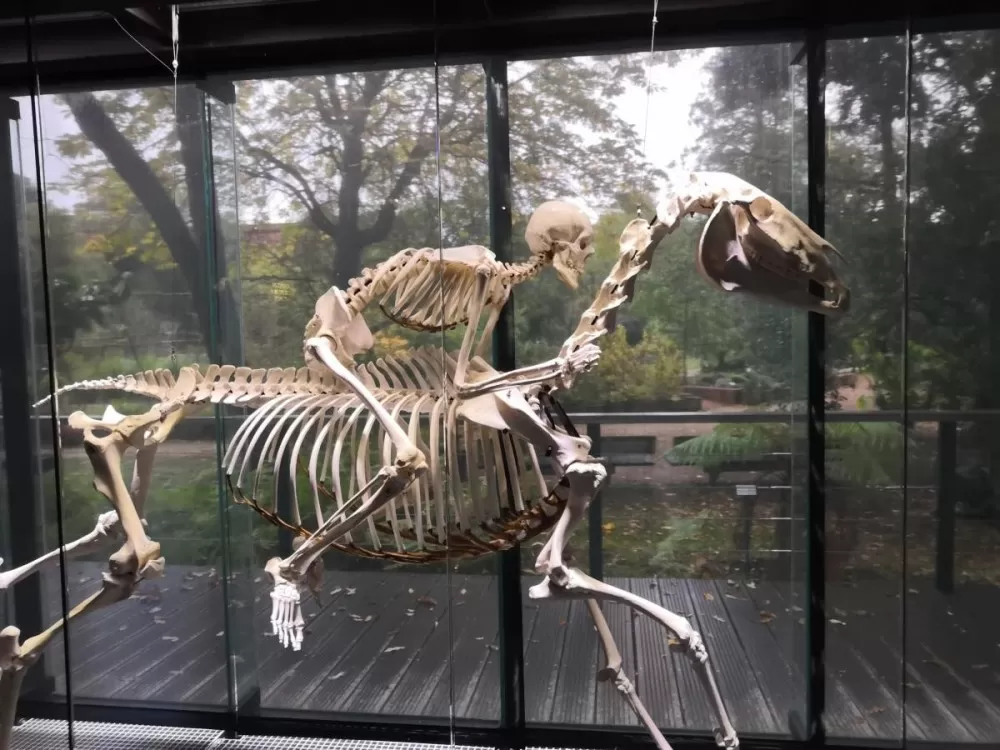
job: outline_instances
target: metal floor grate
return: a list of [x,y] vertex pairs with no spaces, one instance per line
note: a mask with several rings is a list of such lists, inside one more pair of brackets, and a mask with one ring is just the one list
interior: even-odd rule
[[[77,721],[74,725],[74,750],[443,750],[452,746],[458,750],[494,750],[488,747],[341,739],[270,736],[249,736],[236,739],[224,739],[218,730],[192,728]],[[69,750],[66,722],[61,720],[29,719],[14,729],[11,750]]]
[[[219,730],[78,721],[74,723],[74,750],[214,750],[214,743],[220,736]],[[12,750],[69,750],[66,722],[62,720],[40,719],[30,719],[14,729],[13,735]]]
[[218,739],[210,750],[441,750],[452,747],[462,750],[493,750],[489,748],[440,744],[394,742],[384,741],[368,741],[324,738],[297,738],[273,736],[256,736],[237,739]]

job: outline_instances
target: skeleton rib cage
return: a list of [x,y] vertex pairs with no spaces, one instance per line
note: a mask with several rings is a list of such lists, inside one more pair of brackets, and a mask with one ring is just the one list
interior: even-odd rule
[[[564,482],[550,487],[534,445],[511,432],[477,424],[458,414],[459,401],[450,394],[455,362],[443,350],[428,347],[358,365],[353,369],[428,458],[429,472],[413,481],[404,493],[367,520],[367,529],[347,533],[330,548],[349,554],[412,563],[475,557],[508,548],[549,529],[565,504]],[[333,385],[275,396],[249,415],[233,436],[222,465],[234,500],[254,508],[265,520],[305,538],[331,516],[343,518],[345,501],[360,492],[364,503],[371,497],[364,490],[381,467],[393,464],[397,450],[383,428],[358,397]],[[282,475],[289,480],[292,518],[279,516],[277,505]],[[314,521],[304,526],[299,502],[309,493]],[[270,483],[274,503],[269,511],[259,498]]]

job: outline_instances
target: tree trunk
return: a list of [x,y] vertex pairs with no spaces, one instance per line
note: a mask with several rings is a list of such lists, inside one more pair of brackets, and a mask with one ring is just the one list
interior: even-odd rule
[[104,155],[150,216],[160,233],[188,286],[206,353],[212,356],[213,328],[211,295],[218,293],[219,319],[228,319],[236,313],[235,304],[229,289],[210,276],[209,253],[216,249],[207,247],[207,218],[205,202],[204,141],[198,129],[200,122],[198,111],[200,94],[185,86],[184,96],[178,95],[178,130],[188,189],[188,198],[194,231],[188,225],[172,198],[144,158],[118,129],[95,97],[89,93],[72,93],[64,96],[81,131]]

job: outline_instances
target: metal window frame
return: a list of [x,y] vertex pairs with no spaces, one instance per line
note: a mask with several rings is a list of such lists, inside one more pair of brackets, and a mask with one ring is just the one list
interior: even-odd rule
[[[245,733],[335,736],[374,740],[401,739],[502,746],[652,747],[648,735],[636,729],[611,727],[530,726],[525,724],[519,550],[500,556],[501,672],[502,707],[499,723],[460,720],[357,716],[320,717],[315,714],[261,710],[231,718],[233,707],[208,710],[191,707],[132,707],[89,701],[74,701],[75,719],[210,727]],[[741,736],[744,748],[828,747],[821,719],[825,705],[825,449],[823,438],[826,416],[823,410],[826,334],[823,316],[809,314],[807,348],[809,467],[807,504],[809,608],[807,626],[808,660],[805,728],[801,738]],[[711,33],[659,28],[656,49],[806,40],[808,191],[808,224],[822,233],[825,221],[825,129],[824,94],[826,42],[830,40],[898,32],[900,19],[861,25],[795,22],[740,30],[728,26]],[[491,244],[500,260],[509,259],[511,242],[509,128],[506,104],[506,72],[509,61],[569,55],[608,54],[644,50],[646,28],[632,38],[619,35],[609,45],[575,44],[527,47],[486,56],[449,48],[449,36],[442,36],[441,61],[483,63],[486,69]],[[134,67],[115,72],[92,70],[57,81],[49,91],[101,86],[120,88],[127,77],[134,86],[162,82],[161,72],[136,57]],[[931,31],[996,28],[1000,23],[996,15],[972,15],[946,19],[914,19],[913,34]],[[500,367],[514,365],[513,314],[508,307],[495,333],[495,360]],[[277,68],[252,68],[237,54],[218,63],[226,78],[252,71],[257,75],[290,75],[280,56]],[[21,715],[64,718],[66,705],[21,701]],[[433,60],[400,49],[381,60],[381,65],[409,67],[432,64]],[[706,734],[671,734],[674,748],[715,746]],[[297,74],[320,68],[329,71],[331,62],[312,56],[296,68]],[[5,374],[4,383],[28,376],[23,360]],[[0,350],[11,351],[9,328],[0,332]],[[22,293],[16,279],[7,279],[13,300]],[[866,741],[865,747],[897,746],[896,741]],[[17,482],[30,484],[36,480],[18,473]],[[502,91],[502,99],[489,96],[492,90]],[[350,64],[340,60],[332,63],[340,68]],[[205,70],[195,75],[204,81]]]

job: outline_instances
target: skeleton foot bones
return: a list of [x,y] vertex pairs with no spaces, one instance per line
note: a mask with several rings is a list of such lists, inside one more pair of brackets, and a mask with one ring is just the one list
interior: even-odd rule
[[[514,289],[550,267],[569,288],[576,289],[593,248],[593,227],[574,205],[558,201],[545,202],[530,216],[525,236],[532,257],[521,263],[502,263],[485,247],[407,248],[318,299],[304,336],[305,367],[266,370],[213,364],[203,375],[197,366],[182,368],[175,383],[171,372],[157,371],[72,385],[62,390],[102,388],[144,394],[158,403],[137,418],[106,414],[99,422],[76,412],[70,422],[84,431],[98,489],[119,513],[128,542],[111,561],[113,574],[162,566],[158,545],[146,537],[140,521],[154,450],[180,418],[203,403],[230,404],[253,409],[233,436],[222,465],[235,500],[297,536],[295,551],[285,559],[270,559],[265,569],[273,579],[271,627],[283,647],[301,650],[305,632],[300,602],[306,586],[314,590],[323,555],[331,550],[372,559],[422,564],[488,555],[552,532],[535,565],[546,578],[530,591],[535,599],[584,596],[598,628],[617,687],[662,749],[669,748],[625,676],[596,599],[620,602],[651,616],[676,634],[694,660],[719,717],[718,744],[736,748],[737,739],[718,692],[703,643],[686,620],[636,596],[594,580],[563,563],[566,541],[608,475],[553,397],[600,362],[599,339],[615,328],[615,311],[633,297],[637,277],[649,267],[656,245],[688,215],[708,214],[695,257],[700,274],[717,289],[833,316],[848,310],[849,294],[829,262],[836,251],[770,195],[730,174],[697,173],[678,180],[651,222],[635,218],[621,234],[619,258],[577,327],[553,359],[499,373],[483,358],[501,311]],[[401,326],[425,332],[465,326],[458,351],[428,347],[357,363],[375,344],[363,315],[372,304]],[[291,519],[258,502],[261,481],[276,483],[285,472],[292,483]],[[316,525],[305,527],[299,509],[299,468],[309,475],[304,490],[312,500]],[[122,453],[137,446],[136,475],[128,488],[119,474]],[[544,475],[542,462],[548,462],[556,479]]]

